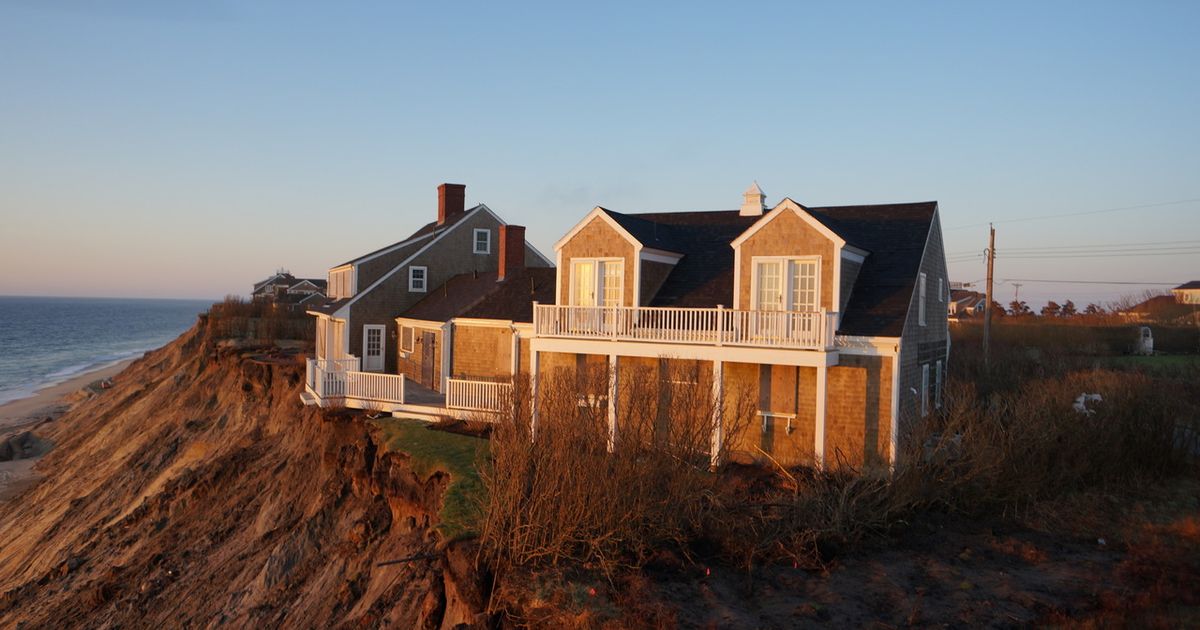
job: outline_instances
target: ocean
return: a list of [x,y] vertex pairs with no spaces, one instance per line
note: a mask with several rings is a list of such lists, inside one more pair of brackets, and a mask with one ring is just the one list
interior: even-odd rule
[[135,357],[168,343],[194,324],[198,315],[212,305],[210,300],[189,300],[31,297],[0,296],[0,404],[33,395],[37,390],[63,382],[80,374]]

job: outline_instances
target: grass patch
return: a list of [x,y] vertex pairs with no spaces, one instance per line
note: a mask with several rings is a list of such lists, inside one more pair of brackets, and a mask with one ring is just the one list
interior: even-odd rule
[[481,516],[481,507],[485,490],[478,473],[476,463],[488,447],[488,441],[484,439],[430,429],[428,423],[410,419],[381,418],[373,421],[381,429],[384,444],[390,450],[408,453],[413,471],[420,477],[427,477],[437,471],[449,472],[450,479],[439,516],[438,528],[447,541],[477,534]]
[[1122,368],[1134,368],[1146,370],[1170,370],[1192,368],[1200,368],[1200,355],[1161,355],[1143,356],[1132,355],[1105,358],[1102,363],[1107,366]]

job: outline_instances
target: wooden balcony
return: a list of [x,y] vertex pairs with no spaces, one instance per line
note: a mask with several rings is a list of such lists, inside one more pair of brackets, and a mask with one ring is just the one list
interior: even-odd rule
[[625,307],[609,307],[534,305],[534,333],[537,337],[658,343],[826,351],[834,348],[836,314],[823,311],[780,311],[738,310],[721,308]]

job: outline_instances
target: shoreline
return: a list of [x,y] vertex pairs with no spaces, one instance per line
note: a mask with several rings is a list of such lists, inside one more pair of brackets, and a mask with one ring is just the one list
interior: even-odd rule
[[85,388],[90,383],[117,375],[137,359],[131,358],[78,374],[62,382],[38,390],[31,396],[0,404],[0,432],[29,425],[51,416],[64,405],[67,396]]

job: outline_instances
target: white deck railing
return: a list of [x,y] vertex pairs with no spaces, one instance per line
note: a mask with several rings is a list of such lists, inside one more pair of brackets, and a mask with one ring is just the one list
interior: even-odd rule
[[446,392],[446,408],[472,411],[499,412],[512,399],[513,385],[509,383],[448,378]]
[[609,307],[536,305],[534,312],[534,330],[536,336],[545,337],[717,345],[764,347],[815,350],[826,350],[833,346],[835,314],[824,311],[764,311],[715,308],[631,307]]
[[334,399],[355,399],[361,402],[373,402],[403,404],[405,396],[405,379],[403,375],[386,374],[343,369],[347,367],[357,367],[357,359],[332,361],[309,359],[306,365],[306,379],[308,386],[317,397],[323,400]]

